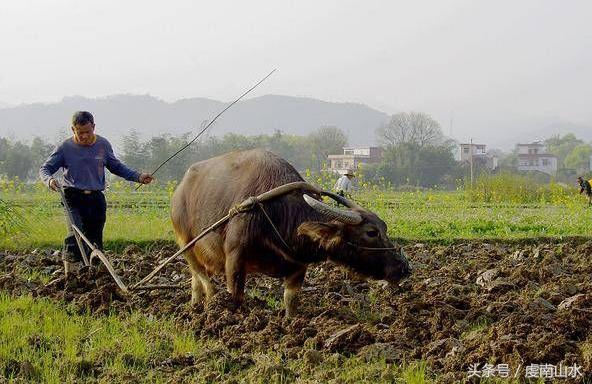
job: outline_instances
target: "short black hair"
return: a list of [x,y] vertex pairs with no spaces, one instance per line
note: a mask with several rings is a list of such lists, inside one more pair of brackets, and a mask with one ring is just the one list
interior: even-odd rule
[[92,114],[90,112],[86,111],[77,111],[73,114],[72,119],[72,126],[83,125],[90,123],[94,124],[94,118]]

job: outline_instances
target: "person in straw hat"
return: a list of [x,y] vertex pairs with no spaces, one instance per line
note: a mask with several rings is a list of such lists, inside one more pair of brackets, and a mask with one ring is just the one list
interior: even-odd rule
[[352,180],[355,176],[352,169],[347,169],[344,175],[341,176],[337,181],[333,189],[341,196],[349,195],[352,190]]

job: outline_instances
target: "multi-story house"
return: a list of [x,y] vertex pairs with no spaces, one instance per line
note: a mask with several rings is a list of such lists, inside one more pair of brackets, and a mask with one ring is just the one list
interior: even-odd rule
[[485,144],[465,143],[461,143],[459,146],[459,150],[458,161],[466,163],[470,163],[472,158],[473,165],[477,167],[486,168],[492,170],[498,168],[498,157],[487,154],[486,146]]
[[546,173],[553,176],[557,173],[557,157],[547,152],[546,146],[541,140],[526,144],[517,144],[518,156],[518,170],[523,171],[538,171]]
[[327,155],[330,162],[330,170],[344,174],[347,169],[357,170],[361,164],[368,164],[380,162],[382,155],[382,151],[380,147],[373,147],[367,146],[365,147],[349,147],[343,148],[343,154],[337,154]]

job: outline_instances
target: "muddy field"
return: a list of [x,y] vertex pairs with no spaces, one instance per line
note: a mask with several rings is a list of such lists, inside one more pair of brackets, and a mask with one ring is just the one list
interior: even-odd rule
[[[366,282],[344,269],[326,263],[309,269],[300,299],[299,315],[293,319],[284,319],[281,300],[282,286],[279,280],[258,276],[249,278],[246,305],[237,311],[232,311],[221,278],[216,279],[218,294],[205,307],[189,308],[190,289],[143,292],[126,298],[122,296],[106,272],[94,269],[85,271],[77,278],[64,279],[60,273],[61,261],[49,251],[17,255],[0,253],[0,288],[15,295],[28,294],[67,301],[97,314],[138,310],[154,316],[173,317],[179,323],[194,330],[198,337],[221,340],[228,348],[239,349],[246,356],[257,351],[280,350],[289,359],[303,359],[313,364],[336,354],[357,355],[364,359],[382,359],[396,364],[421,359],[427,362],[429,373],[443,382],[466,379],[469,365],[477,363],[508,364],[512,371],[531,363],[572,365],[577,362],[589,376],[592,371],[592,240],[571,240],[559,242],[540,242],[535,245],[473,242],[446,246],[418,244],[403,247],[414,268],[412,276],[395,289],[382,286],[380,282]],[[131,246],[120,255],[107,254],[127,284],[137,281],[176,249],[166,246],[143,253]],[[186,284],[189,276],[184,260],[180,259],[166,268],[153,283],[162,284]],[[41,285],[29,282],[21,275],[26,270],[55,275],[48,284]],[[182,361],[171,362],[173,367],[183,369],[196,363],[191,357]]]

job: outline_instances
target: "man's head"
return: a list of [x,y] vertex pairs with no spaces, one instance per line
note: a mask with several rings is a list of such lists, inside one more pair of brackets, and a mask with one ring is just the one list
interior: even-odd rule
[[350,179],[354,178],[355,177],[354,173],[352,169],[347,169],[346,173],[344,175],[348,177]]
[[94,127],[95,129],[94,119],[93,115],[89,112],[85,111],[78,111],[73,114],[72,119],[72,129],[77,143],[83,145],[91,145],[95,142]]
[[581,177],[580,175],[577,179],[579,183],[582,183],[583,181],[582,175]]

